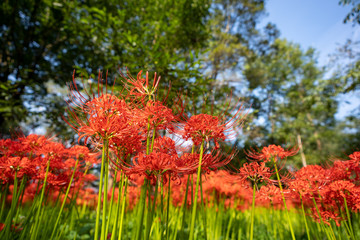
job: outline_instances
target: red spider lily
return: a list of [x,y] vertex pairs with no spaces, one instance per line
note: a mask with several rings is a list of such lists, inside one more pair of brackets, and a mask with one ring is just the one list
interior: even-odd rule
[[[204,201],[209,204],[224,201],[225,207],[232,207],[240,209],[246,209],[251,203],[251,198],[252,192],[247,188],[240,184],[238,184],[233,175],[230,175],[227,171],[223,170],[213,171],[207,175],[202,175],[202,185]],[[184,198],[186,190],[187,180],[185,176],[180,179],[179,184],[174,184],[172,187],[173,190],[172,193],[173,204],[176,206],[180,206],[184,204]],[[195,189],[195,185],[188,187],[188,197]],[[190,196],[185,204],[188,206],[190,206],[192,202]],[[194,179],[196,178],[196,173],[193,175],[189,176]],[[201,202],[200,198],[198,198],[198,202]]]
[[212,152],[208,154],[204,154],[201,166],[202,170],[207,172],[208,173],[212,170],[216,170],[229,164],[232,159],[233,159],[237,152],[234,148],[230,154],[226,154],[222,151],[217,150],[213,150]]
[[174,164],[174,159],[177,158],[177,155],[171,155],[159,152],[153,152],[148,155],[144,154],[145,153],[140,153],[133,158],[133,164],[127,166],[129,167],[123,166],[122,168],[129,176],[136,175],[143,175],[147,178],[152,181],[153,185],[157,180],[161,180],[160,176],[165,183],[167,181],[167,177],[173,172]]
[[[50,188],[55,187],[62,187],[67,186],[70,179],[70,178],[67,174],[63,173],[58,174],[54,174],[50,172],[49,171],[47,178],[47,184],[48,184]],[[41,178],[45,178],[45,174],[43,173],[41,173],[40,176]]]
[[96,176],[92,174],[85,174],[87,175],[83,175],[79,178],[79,182],[82,183],[91,183],[97,180],[98,180],[98,176]]
[[273,185],[265,185],[260,188],[260,189],[257,193],[257,194],[256,198],[259,204],[265,205],[265,206],[270,204],[271,206],[281,204],[282,206],[282,197],[281,192],[279,188]]
[[36,170],[36,166],[34,164],[29,158],[25,157],[8,157],[10,158],[5,158],[5,161],[0,161],[1,178],[4,180],[8,180],[13,181],[15,176],[15,171],[16,173],[16,177],[19,179],[23,178],[24,175],[31,177],[35,174]]
[[154,141],[152,151],[148,156],[144,152],[145,149],[141,149],[133,159],[131,164],[126,162],[126,158],[124,159],[121,158],[121,153],[117,154],[119,161],[112,160],[113,164],[118,168],[123,169],[127,174],[131,176],[136,175],[145,175],[149,179],[154,180],[160,177],[166,182],[168,177],[170,175],[174,178],[178,178],[178,174],[184,174],[192,172],[197,168],[198,164],[198,158],[196,163],[192,162],[189,163],[178,158],[178,154],[176,149],[176,145],[175,141],[167,137],[157,137]]
[[182,137],[187,140],[191,139],[195,145],[199,145],[204,140],[208,142],[213,139],[217,147],[219,147],[218,140],[223,141],[226,139],[225,134],[225,124],[221,124],[220,120],[218,117],[205,114],[193,115],[185,124]]
[[[70,94],[68,95],[69,99],[67,102],[70,108],[74,109],[79,108],[80,112],[89,101],[96,98],[96,92],[98,97],[99,97],[107,93],[108,91],[108,72],[106,73],[105,82],[105,83],[102,83],[102,74],[99,70],[97,84],[97,91],[93,91],[91,87],[90,90],[91,95],[84,87],[84,93],[81,93],[76,82],[75,74],[75,70],[74,70],[72,78],[73,82],[68,85],[69,91],[70,89]],[[85,86],[84,81],[82,77],[82,84]],[[115,79],[113,84],[115,85],[116,79]],[[105,92],[103,85],[105,84]],[[111,90],[111,94],[112,96],[112,92]]]
[[39,148],[40,148],[47,143],[49,143],[49,141],[50,139],[45,138],[47,137],[37,135],[35,134],[31,134],[26,137],[21,138],[17,139],[24,144],[25,147],[26,145],[26,149],[23,150],[26,151],[30,152],[35,151]]
[[10,155],[11,153],[11,151],[9,150],[12,145],[13,145],[13,141],[10,139],[1,139],[0,142],[0,156],[4,156],[5,157]]
[[[235,202],[235,199],[244,199],[244,195],[249,194],[248,190],[244,188],[241,184],[237,184],[233,179],[233,175],[230,175],[227,171],[223,170],[213,171],[208,174],[203,176],[203,190],[204,198],[208,200],[208,202],[214,202],[212,201],[220,202],[225,199],[228,200],[226,204],[227,207],[233,206]],[[243,193],[246,192],[246,194]]]
[[130,210],[134,209],[134,208],[138,202],[140,198],[140,194],[141,192],[139,187],[132,186],[128,186],[127,191],[127,196],[129,200],[128,203],[129,203],[128,208]]
[[[230,154],[226,155],[221,151],[219,151],[213,150],[212,152],[207,154],[203,154],[203,156],[201,166],[201,171],[204,173],[209,173],[213,170],[216,170],[220,168],[225,166],[232,160],[236,153],[236,150],[233,150]],[[198,167],[200,154],[194,153],[184,153],[181,157],[177,159],[175,165],[177,166],[177,170],[180,172],[184,172],[188,174],[192,174],[196,173]]]
[[67,158],[68,160],[68,151],[64,146],[63,144],[54,142],[49,142],[51,143],[46,144],[39,149],[38,148],[37,154],[42,155],[42,157],[38,160],[41,161],[37,164],[40,166],[39,173],[41,175],[45,176],[45,174],[48,162],[49,162],[49,170],[52,171],[60,172],[67,168],[65,167],[64,163]]
[[173,155],[177,154],[176,145],[175,141],[172,139],[168,137],[164,136],[165,137],[157,137],[154,142],[153,151],[158,152],[165,153],[171,155]]
[[159,84],[161,78],[160,75],[157,79],[157,74],[155,73],[152,87],[149,87],[149,79],[148,72],[146,72],[146,79],[142,78],[142,71],[140,71],[137,75],[136,79],[131,76],[128,71],[128,78],[126,78],[123,74],[123,76],[126,80],[126,82],[131,86],[127,86],[130,95],[137,97],[143,98],[148,96],[151,100],[151,98],[155,93]]
[[32,134],[26,137],[21,137],[17,139],[13,140],[8,139],[6,140],[0,140],[0,157],[5,157],[3,158],[10,157],[28,157],[32,162],[36,157],[37,153],[44,145],[48,144],[52,144],[51,139],[46,138],[42,136]]
[[[11,225],[11,230],[14,231],[18,232],[23,230],[24,229],[18,226],[21,224],[14,224],[16,225]],[[6,225],[5,223],[0,223],[0,232],[3,230]]]
[[253,149],[251,149],[245,153],[250,158],[256,160],[261,160],[266,162],[271,160],[273,157],[275,160],[279,159],[283,159],[290,156],[296,155],[299,149],[295,148],[296,147],[289,149],[285,150],[280,146],[274,145],[270,145],[266,147],[263,147],[261,151],[259,152]]
[[107,141],[112,138],[120,135],[125,131],[130,122],[129,108],[124,99],[118,99],[115,95],[107,93],[107,75],[106,78],[106,83],[105,94],[104,89],[100,84],[102,77],[101,73],[99,71],[97,97],[93,93],[91,97],[85,89],[85,97],[78,89],[75,79],[75,73],[74,71],[73,80],[73,84],[69,86],[72,95],[69,96],[68,107],[68,112],[70,116],[68,120],[64,118],[67,123],[80,134],[79,141],[85,137],[85,143],[90,138],[96,141],[103,140]]
[[305,180],[295,179],[293,180],[288,182],[288,188],[290,191],[291,196],[292,194],[293,199],[297,200],[300,199],[300,194],[303,199],[312,199],[314,193],[315,193],[319,190],[313,186],[307,181]]
[[62,160],[63,156],[65,155],[67,151],[63,144],[55,142],[50,142],[46,144],[45,144],[40,148],[37,150],[37,154],[38,154],[42,155],[46,157],[50,157],[55,160]]
[[236,176],[237,176],[237,181],[243,183],[247,181],[245,180],[249,180],[255,184],[261,182],[272,183],[276,181],[274,180],[270,180],[271,176],[275,173],[268,167],[266,167],[264,162],[253,162],[249,163],[245,163],[239,170],[239,171]]
[[360,180],[360,152],[355,152],[349,155],[350,160],[335,160],[332,167],[330,169],[331,174],[331,178],[334,180],[348,180],[353,182],[358,181]]
[[[321,221],[330,226],[330,222],[332,219],[339,228],[340,225],[340,221],[344,220],[338,215],[340,214],[332,210],[330,210],[330,211],[319,205],[317,210],[316,207],[311,208],[311,215],[310,215],[316,222],[321,223]],[[319,217],[318,211],[320,212],[320,216]],[[320,217],[321,215],[321,219]]]
[[76,199],[76,203],[79,205],[85,205],[90,207],[94,207],[96,206],[97,198],[97,194],[94,189],[90,188],[85,188],[87,189],[80,189],[78,196]]
[[329,173],[329,171],[317,165],[309,165],[307,166],[302,168],[294,174],[295,179],[298,180],[303,180],[308,182],[312,186],[311,187],[315,185],[318,186],[324,185],[331,180],[331,176]]
[[179,172],[183,172],[188,174],[192,174],[196,173],[198,167],[199,161],[199,154],[193,153],[183,153],[179,158],[175,159],[174,164],[178,170]]
[[84,146],[76,145],[68,149],[68,154],[75,157],[75,159],[80,159],[80,161],[84,161],[87,167],[88,166],[93,166],[91,165],[96,164],[100,163],[100,159],[96,156],[98,156],[98,153],[91,153],[89,149],[90,148],[88,148]]
[[124,101],[119,99],[113,95],[106,94],[89,101],[82,109],[86,116],[86,119],[82,119],[76,115],[75,111],[69,112],[74,120],[73,122],[67,121],[70,126],[81,134],[79,137],[79,141],[85,136],[85,143],[90,136],[95,140],[108,140],[112,138],[117,136],[121,136],[122,133],[127,131],[127,128],[130,123],[129,117],[130,119],[128,107]]
[[192,140],[195,145],[200,145],[202,141],[211,142],[209,141],[213,140],[215,144],[215,148],[219,148],[219,141],[224,141],[231,138],[235,135],[234,128],[241,126],[244,120],[245,114],[243,114],[243,109],[242,104],[234,115],[227,121],[224,113],[218,116],[214,116],[206,114],[200,114],[191,116],[184,124],[183,129],[179,132],[185,140]]
[[[135,153],[143,151],[144,147],[142,143],[145,139],[144,135],[139,134],[139,129],[137,125],[130,125],[125,133],[120,136],[118,136],[115,138],[110,139],[109,146],[120,160],[125,161],[130,156]],[[113,161],[111,158],[109,159],[116,163],[116,161]]]
[[359,169],[359,166],[354,165],[351,161],[342,161],[336,160],[333,164],[333,165],[329,170],[330,175],[330,179],[334,181],[337,180],[349,180],[354,181],[353,174],[357,175],[358,171],[356,170]]
[[133,111],[134,117],[134,121],[144,128],[146,131],[151,129],[162,130],[168,130],[172,132],[175,130],[174,125],[177,121],[178,117],[175,116],[170,108],[164,106],[162,102],[149,100],[144,107],[145,108],[135,110]]
[[360,191],[359,187],[355,186],[356,185],[352,183],[353,182],[340,180],[341,181],[335,181],[329,184],[326,188],[321,195],[322,195],[324,203],[329,206],[333,205],[342,207],[344,210],[344,203],[345,205],[344,199],[346,199],[346,201],[347,207],[355,211],[359,209],[360,205],[360,201],[359,197]]
[[360,151],[356,151],[358,152],[355,152],[349,155],[349,158],[352,160],[360,162]]

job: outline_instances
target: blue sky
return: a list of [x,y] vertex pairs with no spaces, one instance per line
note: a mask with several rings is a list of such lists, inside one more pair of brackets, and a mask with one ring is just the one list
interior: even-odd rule
[[[351,23],[344,24],[343,20],[347,14],[351,10],[351,6],[341,6],[338,4],[339,0],[268,0],[265,7],[268,14],[263,20],[262,24],[269,22],[275,23],[281,33],[280,37],[299,44],[303,50],[313,46],[317,51],[319,57],[318,61],[319,65],[323,66],[327,64],[329,60],[329,55],[335,52],[336,48],[344,44],[347,39],[355,41],[360,41],[360,25],[355,26]],[[339,98],[339,107],[337,115],[340,119],[349,114],[355,109],[359,107],[358,103],[360,99],[359,92],[353,92]]]
[[349,38],[353,40],[360,40],[360,26],[353,27],[351,23],[344,24],[343,20],[348,12],[352,9],[349,5],[345,7],[338,4],[339,0],[268,0],[265,7],[269,15],[263,19],[263,23],[270,22],[275,23],[281,33],[281,37],[293,42],[298,43],[304,49],[309,47],[313,47],[319,52],[319,64],[324,65],[327,63],[329,54],[333,53],[337,47],[345,42]]

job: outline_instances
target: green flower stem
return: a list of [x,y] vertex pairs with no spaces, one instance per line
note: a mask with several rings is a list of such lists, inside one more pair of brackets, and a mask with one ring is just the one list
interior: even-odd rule
[[[62,212],[63,210],[68,196],[71,186],[77,167],[79,161],[79,157],[76,161],[72,175],[67,188],[64,199],[63,201],[54,226],[53,229],[53,231],[51,235],[50,239],[53,239],[54,235],[57,230],[57,226],[61,217]],[[60,197],[60,194],[59,195]]]
[[148,120],[147,128],[147,132],[146,147],[146,154],[149,155],[150,153],[150,117]]
[[274,169],[275,168],[277,178],[279,185],[279,186],[281,193],[284,205],[287,217],[290,229],[292,238],[294,240],[296,239],[294,233],[290,217],[285,198],[279,174],[275,159],[273,156]]
[[[59,194],[58,192],[57,197],[54,203],[52,210],[49,209],[46,214],[46,215],[51,216],[51,220],[45,222],[45,224],[41,227],[44,229],[46,229],[50,231],[49,233],[52,233],[55,228],[53,228],[53,224],[54,222],[53,220],[54,218],[56,222],[57,214],[59,211],[59,210],[61,203],[60,199],[62,194],[63,194],[63,189],[60,189]],[[64,193],[65,195],[65,192]]]
[[[160,186],[160,218],[163,219],[164,217],[164,193],[165,195],[164,191],[163,176],[161,177]],[[163,232],[163,226],[161,223],[161,230],[159,231]]]
[[[109,229],[110,221],[111,223],[112,212],[114,196],[115,189],[116,185],[117,173],[119,171],[115,170],[114,178],[113,182],[111,198],[110,202],[109,213],[109,220],[107,222],[105,233],[106,236],[107,234]],[[119,193],[120,195],[120,192]]]
[[[275,211],[274,207],[273,202],[274,201],[270,200],[271,204],[271,222],[276,222],[276,220],[274,220],[275,215]],[[277,233],[277,226],[276,224],[272,224],[273,228],[273,231],[274,239],[276,239]]]
[[204,208],[204,200],[203,196],[202,183],[202,179],[200,176],[200,189],[201,203],[201,207],[203,219],[204,229],[205,240],[209,239],[207,237],[207,225],[206,212]]
[[20,239],[28,239],[28,233],[29,233],[28,229],[30,228],[30,235],[34,225],[35,224],[28,224],[33,220],[35,216],[35,212],[37,208],[39,197],[39,191],[40,181],[38,181],[37,186],[35,191],[36,195],[35,196],[31,207],[28,213],[28,214],[30,217],[26,219],[24,223],[23,222],[24,228],[21,234]]
[[149,225],[149,218],[151,214],[151,196],[152,192],[150,180],[148,181],[147,192],[148,190],[146,197],[147,197],[147,201],[145,202],[144,223],[144,229],[145,231],[143,233],[144,239],[147,240],[148,233]]
[[176,240],[177,238],[177,233],[179,232],[178,230],[179,226],[181,223],[181,217],[182,219],[180,212],[182,211],[180,210],[182,209],[179,208],[175,209],[176,213],[175,212],[176,219],[174,225],[175,229],[174,230],[171,238],[172,240]]
[[[72,198],[70,202],[70,206],[71,208],[75,206],[73,205],[76,205],[76,201],[78,197],[80,190],[80,188],[75,189],[77,190],[75,194],[74,195],[74,191],[73,194],[74,196]],[[86,176],[89,169],[90,168],[86,168],[83,174],[83,176]],[[78,184],[81,185],[82,181]]]
[[128,180],[126,176],[125,175],[125,180],[124,193],[122,197],[122,201],[121,206],[122,207],[121,211],[119,227],[119,236],[118,240],[121,240],[122,234],[123,223],[125,208],[126,202],[127,188],[128,184]]
[[230,231],[231,230],[233,221],[235,217],[235,213],[233,209],[231,209],[229,224],[228,224],[226,233],[225,238],[225,240],[229,239]]
[[183,214],[181,224],[181,230],[185,229],[184,228],[184,227],[186,216],[187,209],[186,209],[188,197],[188,193],[190,182],[190,175],[188,175],[188,177],[187,181],[185,194],[184,201],[182,208],[182,212]]
[[194,187],[193,183],[194,185],[194,176],[192,173],[191,178],[190,184],[191,188],[191,199],[190,204],[192,207],[194,200],[194,190],[193,185]]
[[15,205],[17,205],[17,190],[18,182],[17,175],[17,171],[15,171],[14,182],[14,186],[13,190],[11,206],[5,221],[5,228],[0,236],[4,237],[3,236],[4,233],[5,237],[5,238],[10,239],[10,234],[12,221],[15,209],[16,208]]
[[299,193],[301,202],[303,216],[305,225],[308,238],[308,240],[312,239],[310,237],[309,227],[308,226],[306,217],[305,212],[304,206],[301,193]]
[[152,137],[151,143],[151,147],[150,152],[152,152],[153,151],[154,143],[156,132],[156,127],[154,127]]
[[31,233],[31,240],[33,240],[37,239],[38,228],[39,222],[40,224],[40,219],[39,219],[42,208],[42,203],[44,198],[47,181],[48,174],[50,166],[50,157],[47,163],[47,164],[47,165],[44,182],[42,188],[40,197],[40,201],[38,203],[38,207],[35,218],[35,223]]
[[[114,240],[117,231],[118,225],[118,220],[120,213],[121,200],[122,190],[123,186],[122,186],[124,174],[123,174],[121,170],[121,180],[119,181],[118,188],[118,193],[116,209],[115,211],[116,213],[115,221],[113,225],[111,237],[111,240]],[[115,184],[117,182],[114,182],[114,186]]]
[[86,213],[87,207],[86,209],[87,205],[86,207],[86,203],[85,201],[82,205],[81,213],[80,214],[80,218],[84,218],[84,217]]
[[104,140],[103,144],[102,155],[101,169],[99,185],[98,195],[96,215],[95,234],[94,239],[97,240],[99,239],[99,229],[100,215],[101,209],[100,211],[101,205],[101,201],[102,189],[104,173],[104,168],[107,161],[105,160],[106,156],[107,140]]
[[[349,226],[347,222],[345,221],[344,221],[345,229],[346,229],[348,238],[352,239],[351,231]],[[339,210],[341,214],[341,217],[344,219],[346,218],[343,213],[343,210],[342,212],[340,207],[339,206]]]
[[[193,187],[192,182],[189,174],[188,177],[187,181],[185,194],[184,203],[182,207],[182,214],[181,229],[183,231],[185,223],[187,209],[186,209],[188,201],[188,195],[190,184],[191,186],[191,201],[192,203],[193,194],[192,196]],[[192,145],[191,155],[192,154],[193,154],[195,150],[195,145]]]
[[204,140],[202,140],[200,148],[199,165],[198,164],[197,178],[195,192],[194,200],[193,205],[192,215],[191,220],[190,233],[189,240],[193,240],[194,238],[194,231],[196,214],[197,200],[198,193],[200,180],[201,174],[201,167],[203,154],[204,148]]
[[350,230],[350,235],[353,240],[355,240],[354,232],[352,226],[350,215],[350,213],[347,205],[347,201],[345,197],[344,198],[344,203],[346,211],[348,222],[348,223]]
[[[151,205],[151,197],[149,193],[149,203],[148,201],[149,206],[149,210],[150,210],[148,214],[148,220],[146,234],[146,238],[144,239],[148,240],[150,237],[150,231],[153,221],[153,217],[155,212],[155,208],[157,199],[158,189],[158,180],[155,186],[155,190],[154,195],[152,208]],[[149,185],[150,187],[152,186],[150,185]]]
[[142,236],[141,231],[143,227],[143,222],[145,209],[146,201],[146,197],[148,186],[148,181],[146,178],[142,187],[140,201],[137,214],[138,214],[137,219],[138,219],[136,235],[135,239],[140,240]]
[[166,220],[166,240],[170,239],[169,238],[169,220],[170,204],[171,188],[171,176],[169,176],[168,190],[167,193],[167,203]]
[[3,191],[1,191],[0,195],[1,203],[0,218],[1,221],[2,217],[2,216],[4,212],[5,204],[6,197],[9,189],[9,184],[8,181],[5,187],[5,190]]
[[255,198],[256,188],[256,184],[254,181],[253,186],[253,196],[252,201],[251,216],[250,233],[250,240],[253,240],[253,235],[254,223],[255,207]]
[[25,192],[25,188],[27,181],[27,177],[28,176],[24,175],[21,182],[20,189],[19,189],[17,198],[18,200],[18,205],[17,210],[15,216],[15,222],[17,222],[19,217],[19,215],[21,208],[23,200],[23,197]]
[[106,240],[107,239],[106,232],[106,221],[107,223],[106,217],[107,213],[107,209],[108,187],[109,167],[108,160],[108,145],[106,148],[106,156],[104,170],[104,180],[103,199],[103,204],[102,221],[101,238],[102,240]]
[[312,199],[318,214],[321,221],[321,226],[323,230],[324,230],[326,234],[328,239],[331,239],[332,238],[330,234],[326,228],[325,223],[324,223],[321,215],[316,202],[314,197],[312,197]]

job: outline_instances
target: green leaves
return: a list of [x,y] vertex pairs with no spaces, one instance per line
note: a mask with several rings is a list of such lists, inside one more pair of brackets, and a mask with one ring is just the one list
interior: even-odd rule
[[[3,59],[0,68],[1,91],[0,100],[4,106],[9,106],[8,102],[12,102],[13,107],[24,109],[23,113],[18,112],[17,121],[10,121],[10,125],[15,126],[21,121],[29,120],[24,110],[32,111],[34,104],[41,104],[47,108],[45,99],[49,97],[45,84],[49,79],[62,86],[71,80],[71,74],[74,69],[85,77],[96,72],[100,69],[116,75],[117,67],[126,67],[134,73],[141,69],[145,70],[156,71],[163,76],[162,83],[166,85],[172,80],[179,89],[184,88],[192,77],[200,78],[199,72],[194,70],[194,66],[199,63],[197,58],[188,58],[189,52],[196,52],[205,45],[207,37],[206,23],[210,4],[207,0],[195,1],[190,0],[170,1],[147,1],[143,0],[122,2],[112,0],[105,2],[96,0],[83,2],[59,0],[55,2],[49,1],[33,1],[17,2],[6,1],[0,7],[0,18],[2,26],[0,42],[1,46],[0,55]],[[3,107],[0,112],[1,123],[7,122],[10,118],[4,113],[9,111],[9,107]],[[4,123],[1,128],[2,133],[8,132],[8,127]],[[14,77],[14,81],[8,82],[10,77]],[[17,88],[16,92],[7,90]],[[64,112],[57,112],[60,117]],[[49,110],[55,113],[57,109]]]

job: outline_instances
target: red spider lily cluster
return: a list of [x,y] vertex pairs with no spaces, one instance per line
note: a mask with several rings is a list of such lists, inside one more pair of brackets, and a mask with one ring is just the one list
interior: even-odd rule
[[[324,222],[334,220],[339,224],[340,220],[346,220],[341,217],[341,212],[345,211],[344,201],[346,201],[348,208],[354,211],[358,211],[360,207],[360,198],[358,197],[360,193],[359,179],[358,175],[360,166],[359,159],[352,156],[359,156],[360,152],[351,153],[349,160],[336,160],[332,167],[326,168],[316,165],[310,165],[282,178],[282,183],[284,187],[284,194],[289,205],[295,206],[300,204],[300,194],[304,204],[311,209],[310,215],[316,220],[320,221],[313,199],[315,199]],[[282,208],[282,198],[280,189],[274,177],[274,170],[265,166],[263,162],[250,162],[243,165],[237,173],[222,170],[212,171],[202,177],[204,201],[204,203],[211,204],[221,201],[225,201],[225,206],[240,209],[247,209],[251,204],[251,198],[252,194],[251,185],[257,179],[259,185],[256,191],[256,205],[260,206]],[[186,192],[187,176],[182,176],[179,182],[173,186],[172,197],[174,206],[182,206],[185,202],[184,196]],[[194,186],[188,189],[188,194],[194,191]],[[191,174],[190,178],[195,179],[197,174]],[[191,205],[191,200],[189,197],[186,204]],[[141,181],[133,186],[141,186]],[[344,167],[350,165],[352,168]],[[341,164],[344,168],[339,168]]]
[[[134,174],[144,176],[155,184],[156,180],[166,182],[169,177],[178,178],[186,174],[195,173],[198,166],[199,152],[189,153],[185,143],[182,139],[192,141],[194,147],[199,145],[202,141],[208,143],[213,142],[215,146],[214,150],[208,149],[209,153],[205,154],[202,164],[202,170],[207,171],[226,165],[233,157],[235,152],[231,153],[225,158],[220,151],[216,151],[219,147],[219,142],[229,139],[230,135],[234,135],[234,129],[241,126],[244,116],[241,105],[233,117],[227,120],[224,116],[213,116],[206,114],[200,114],[187,117],[184,113],[184,107],[180,100],[172,104],[172,108],[165,105],[165,101],[157,100],[156,93],[160,78],[155,75],[152,87],[149,86],[149,77],[147,72],[143,79],[140,71],[136,79],[130,76],[125,78],[127,93],[118,95],[111,93],[104,92],[107,88],[102,87],[100,73],[99,76],[97,96],[80,92],[75,77],[73,78],[72,91],[69,103],[69,117],[67,121],[79,134],[79,140],[85,138],[86,142],[89,138],[93,145],[100,148],[105,142],[115,157],[109,157],[112,166],[122,171],[131,178]],[[174,137],[170,138],[171,133]]]
[[[105,214],[111,214],[113,202],[126,207],[126,212],[137,208],[139,236],[144,223],[144,237],[150,239],[150,228],[159,197],[163,203],[165,196],[176,207],[187,209],[193,206],[189,239],[193,239],[197,203],[206,207],[217,207],[221,205],[224,209],[252,210],[251,222],[253,223],[254,206],[258,206],[287,211],[290,207],[303,208],[303,214],[310,216],[317,222],[329,224],[333,221],[338,225],[349,218],[348,211],[357,212],[360,207],[360,152],[355,152],[350,155],[348,160],[334,160],[331,167],[314,166],[310,165],[292,173],[284,169],[286,158],[296,155],[298,151],[297,147],[286,149],[273,144],[257,150],[253,149],[246,151],[248,161],[236,170],[224,170],[224,166],[229,166],[237,152],[235,149],[228,153],[221,150],[221,143],[234,137],[244,121],[245,116],[242,105],[231,111],[227,111],[215,116],[208,114],[187,115],[181,98],[169,105],[166,98],[160,101],[157,94],[160,78],[155,74],[152,85],[149,81],[149,73],[144,79],[140,71],[136,78],[124,76],[125,91],[118,95],[108,91],[107,83],[102,84],[102,75],[99,74],[97,91],[80,90],[79,84],[74,75],[68,102],[69,109],[66,121],[78,134],[78,140],[90,144],[94,152],[83,146],[66,147],[62,144],[43,136],[31,135],[12,140],[0,140],[0,186],[5,194],[0,196],[13,206],[34,201],[38,195],[41,202],[34,205],[34,209],[40,209],[43,202],[69,202],[88,207],[96,212],[95,239],[107,239],[107,227],[115,222]],[[7,223],[0,223],[0,232],[12,232],[12,221],[7,219]],[[36,219],[31,238],[36,240],[36,231],[39,224]],[[94,171],[95,175],[88,172],[95,165],[100,166],[100,172]],[[98,185],[98,192],[90,184]],[[102,219],[100,232],[100,214],[102,210]],[[35,219],[42,215],[38,210]],[[15,211],[10,211],[9,216],[15,215]],[[60,211],[56,224],[62,215]],[[144,222],[144,210],[147,218]]]
[[[234,174],[221,171],[216,173],[210,172],[228,164],[234,155],[235,151],[225,158],[219,149],[219,142],[224,141],[234,134],[234,125],[240,127],[244,115],[240,107],[231,119],[225,119],[224,115],[216,116],[201,114],[186,117],[181,104],[176,105],[180,114],[175,115],[172,110],[156,99],[156,90],[160,79],[155,76],[153,84],[150,89],[148,72],[144,80],[139,72],[137,79],[130,77],[126,80],[129,95],[113,96],[107,98],[118,99],[106,102],[110,105],[98,108],[96,117],[105,115],[109,118],[104,125],[100,122],[100,129],[85,130],[90,124],[91,113],[83,106],[82,111],[88,115],[88,122],[77,119],[75,127],[78,132],[84,136],[92,138],[96,144],[101,145],[98,136],[109,141],[109,147],[117,156],[116,161],[112,161],[113,165],[122,170],[132,179],[143,175],[154,184],[160,181],[165,185],[169,178],[178,179],[179,185],[175,185],[172,198],[175,205],[183,205],[186,188],[192,192],[196,190],[187,187],[186,175],[191,174],[195,179],[200,157],[199,146],[203,143],[214,143],[214,149],[207,149],[208,153],[202,155],[201,168],[202,172],[211,173],[207,177],[203,176],[203,193],[208,202],[222,196],[229,206],[235,206],[240,209],[248,205],[252,194],[249,187],[255,184],[257,189],[256,200],[256,205],[281,207],[282,196],[291,204],[299,204],[299,193],[304,205],[311,209],[311,215],[317,220],[322,219],[326,224],[330,218],[338,224],[341,219],[340,213],[344,211],[344,200],[351,210],[356,211],[358,204],[356,198],[358,192],[359,156],[358,152],[351,154],[348,161],[335,161],[333,167],[325,169],[319,166],[308,166],[291,175],[282,176],[278,182],[275,176],[276,171],[280,172],[284,164],[283,160],[294,155],[298,152],[297,148],[286,149],[276,145],[270,145],[257,151],[253,149],[247,152],[250,162],[245,164]],[[170,138],[161,136],[160,130],[164,130],[169,134],[175,134],[185,140],[191,140],[196,151],[189,152],[177,142]],[[75,93],[90,103],[109,95],[100,93],[98,97],[83,97],[79,92]],[[152,140],[151,149],[147,149],[149,135]],[[278,165],[276,169],[271,165],[271,161]],[[278,187],[283,184],[283,191]],[[212,181],[215,186],[210,186]],[[118,116],[122,120],[116,120]]]
[[333,166],[325,168],[317,165],[313,165],[307,166],[294,173],[294,177],[288,184],[289,186],[288,191],[289,197],[296,201],[301,195],[303,203],[311,209],[311,216],[320,223],[322,221],[327,224],[332,220],[339,226],[341,220],[346,220],[346,207],[356,213],[360,208],[360,200],[359,196],[360,192],[359,182],[360,166],[360,152],[355,152],[350,155],[348,160],[335,160]]
[[[73,77],[72,92],[69,103],[69,117],[68,122],[79,134],[79,140],[85,137],[85,141],[89,139],[94,146],[103,149],[101,181],[105,177],[104,193],[105,197],[107,190],[108,168],[108,161],[112,167],[124,174],[130,179],[143,175],[157,190],[159,184],[166,184],[169,179],[179,179],[185,175],[197,172],[208,171],[221,167],[229,162],[234,155],[234,151],[225,158],[219,150],[219,142],[229,139],[241,125],[244,118],[242,104],[231,117],[225,117],[226,113],[216,116],[205,114],[186,116],[183,103],[181,99],[172,104],[171,108],[166,105],[166,97],[163,101],[158,100],[157,89],[160,79],[155,75],[152,87],[149,86],[149,76],[147,72],[143,79],[140,71],[136,78],[124,76],[126,93],[117,95],[107,92],[107,79],[105,86],[105,92],[102,83],[102,76],[99,72],[97,95],[80,92],[75,77]],[[100,217],[98,209],[96,223],[95,238],[98,238]],[[186,141],[191,141],[193,145],[190,154],[184,146]],[[212,149],[204,147],[206,143],[209,147],[212,142],[216,146]],[[104,197],[103,212],[106,210],[107,199]],[[180,139],[175,142],[170,136]],[[152,189],[148,188],[145,192],[151,193]],[[196,183],[197,189],[199,185],[199,176]],[[99,193],[98,202],[102,199]],[[98,190],[102,191],[101,183]]]
[[[59,194],[61,189],[69,184],[76,160],[80,162],[80,166],[75,171],[74,176],[74,180],[72,184],[73,192],[82,191],[86,191],[84,187],[90,182],[93,181],[95,176],[91,174],[87,174],[88,169],[92,168],[94,164],[98,163],[98,157],[86,147],[80,146],[75,146],[68,148],[61,144],[43,136],[33,134],[26,137],[21,137],[14,140],[9,139],[5,140],[0,140],[0,185],[3,191],[9,190],[8,200],[11,201],[13,195],[14,181],[22,182],[24,185],[22,202],[32,201],[37,194],[41,191],[46,175],[46,187],[49,197],[54,195],[55,199]],[[49,167],[47,171],[47,164]]]

